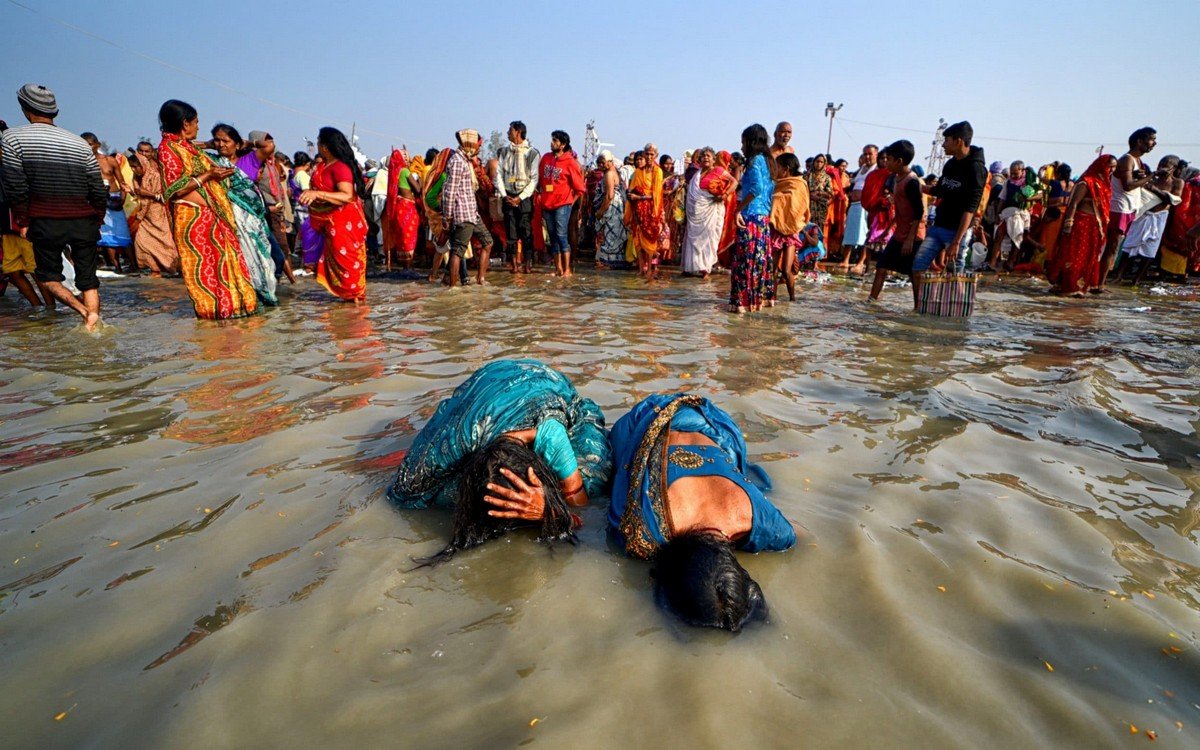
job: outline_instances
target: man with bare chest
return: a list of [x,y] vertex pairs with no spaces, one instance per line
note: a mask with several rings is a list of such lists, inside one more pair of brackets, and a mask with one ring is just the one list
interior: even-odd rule
[[103,251],[109,262],[117,273],[123,273],[120,259],[123,255],[127,263],[127,270],[132,271],[138,270],[133,253],[131,235],[123,208],[126,193],[131,191],[131,187],[124,184],[118,163],[115,158],[104,153],[103,145],[96,135],[86,131],[80,136],[92,148],[101,172],[101,176],[107,188],[108,200],[104,222],[100,229],[101,235],[98,245]]
[[1117,167],[1112,179],[1111,215],[1107,231],[1105,249],[1101,260],[1099,285],[1089,291],[1093,293],[1104,293],[1106,278],[1145,197],[1144,189],[1153,179],[1141,158],[1153,150],[1156,144],[1156,130],[1151,127],[1143,127],[1133,132],[1128,139],[1129,151],[1118,160]]

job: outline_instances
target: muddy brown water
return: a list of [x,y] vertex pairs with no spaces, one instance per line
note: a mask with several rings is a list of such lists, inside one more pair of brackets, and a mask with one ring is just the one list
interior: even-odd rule
[[[721,311],[726,278],[643,284],[627,274],[585,272],[573,281],[495,273],[491,288],[447,291],[424,284],[373,279],[369,308],[333,304],[310,279],[282,291],[283,305],[257,318],[222,324],[195,321],[179,281],[124,278],[102,287],[110,330],[87,337],[69,316],[27,315],[9,293],[0,304],[0,744],[10,747],[1130,747],[1154,731],[1161,747],[1200,747],[1200,440],[1196,439],[1200,375],[1196,295],[1116,294],[1077,302],[1046,296],[1037,281],[994,281],[981,290],[977,315],[966,321],[921,319],[906,312],[908,289],[891,289],[871,308],[859,283],[802,284],[800,301],[744,318]],[[776,485],[772,498],[807,534],[793,551],[742,557],[771,604],[771,621],[736,635],[686,629],[654,606],[646,565],[623,558],[605,542],[603,502],[588,508],[579,546],[547,549],[518,533],[436,567],[412,571],[411,558],[435,551],[449,528],[444,512],[397,510],[382,496],[399,457],[440,400],[480,365],[501,357],[536,357],[560,369],[614,421],[649,392],[696,389],[733,414]]]

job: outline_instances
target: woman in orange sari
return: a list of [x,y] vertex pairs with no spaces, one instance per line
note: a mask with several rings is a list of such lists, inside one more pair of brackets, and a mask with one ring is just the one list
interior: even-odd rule
[[1100,263],[1109,222],[1112,190],[1111,179],[1118,161],[1112,155],[1104,154],[1095,160],[1084,173],[1073,189],[1063,218],[1062,228],[1057,250],[1047,269],[1047,277],[1058,293],[1078,297],[1084,296],[1084,292],[1100,284],[1102,271]]
[[652,263],[658,251],[663,217],[663,178],[661,169],[643,150],[635,154],[635,170],[628,189],[625,222],[630,231],[627,260],[637,260],[640,275],[649,277],[653,271]]
[[323,161],[312,174],[311,188],[300,195],[300,203],[310,208],[310,224],[324,235],[325,240],[323,254],[317,265],[316,280],[331,293],[343,300],[361,304],[365,299],[365,289],[367,258],[366,238],[368,230],[362,202],[365,197],[366,189],[359,166],[345,135],[333,127],[322,127],[318,133],[317,147]]
[[237,169],[220,167],[192,144],[198,133],[198,114],[193,106],[178,100],[169,100],[160,107],[159,117],[163,138],[157,150],[165,184],[163,198],[173,213],[174,239],[180,255],[181,273],[198,318],[219,320],[254,315],[258,310],[258,302],[240,246],[225,182]]

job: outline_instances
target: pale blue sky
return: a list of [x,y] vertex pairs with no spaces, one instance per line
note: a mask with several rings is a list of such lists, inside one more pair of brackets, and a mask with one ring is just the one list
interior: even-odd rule
[[[910,138],[924,159],[938,118],[971,120],[989,159],[1066,160],[1082,170],[1100,142],[1119,154],[1130,131],[1148,123],[1159,129],[1160,149],[1200,163],[1200,103],[1193,73],[1200,68],[1200,0],[1135,4],[1106,0],[1042,2],[714,2],[463,2],[442,4],[388,0],[336,3],[307,0],[244,2],[214,0],[187,6],[145,1],[19,0],[37,13],[0,0],[0,118],[22,123],[14,92],[23,82],[40,82],[57,91],[61,125],[76,132],[90,129],[114,146],[132,145],[142,135],[157,137],[156,109],[167,98],[181,98],[198,107],[203,129],[222,119],[242,130],[268,129],[289,154],[324,124],[359,127],[360,145],[372,157],[404,142],[413,150],[452,143],[455,129],[503,130],[511,118],[524,120],[537,147],[546,149],[550,130],[561,127],[581,149],[586,121],[595,118],[601,138],[625,152],[652,140],[670,154],[702,144],[735,150],[743,126],[789,119],[797,130],[793,144],[805,156],[826,147],[826,101],[845,103],[833,132],[833,154],[853,158],[864,143]],[[117,48],[51,20],[67,22],[128,49]],[[145,59],[127,50],[158,58],[207,80]],[[1079,142],[1092,145],[1020,143],[1000,139]]]

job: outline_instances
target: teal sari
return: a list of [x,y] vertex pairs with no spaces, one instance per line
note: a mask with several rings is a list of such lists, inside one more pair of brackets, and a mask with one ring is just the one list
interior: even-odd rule
[[543,363],[527,360],[497,360],[481,368],[438,405],[434,415],[418,434],[401,463],[387,496],[402,507],[454,506],[458,490],[458,471],[464,459],[506,433],[537,428],[532,450],[542,458],[560,481],[579,471],[589,498],[599,498],[612,475],[612,461],[603,414],[592,400],[581,397],[566,377]]
[[234,168],[234,173],[227,181],[227,193],[233,208],[239,244],[249,272],[249,280],[259,299],[266,305],[277,306],[275,268],[268,236],[267,210],[258,190],[245,174],[229,159],[220,155],[212,157],[219,166]]

